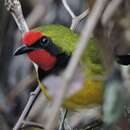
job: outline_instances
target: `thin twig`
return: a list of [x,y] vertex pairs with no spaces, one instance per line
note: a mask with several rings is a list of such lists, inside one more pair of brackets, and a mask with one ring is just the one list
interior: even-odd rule
[[25,32],[29,31],[29,29],[23,15],[21,5],[19,1],[20,0],[5,0],[5,4],[6,8],[12,15],[14,19],[18,26],[18,27],[22,34]]
[[76,16],[69,6],[66,0],[62,0],[62,2],[64,6],[68,12],[71,16],[73,18],[77,17]]
[[78,42],[76,51],[74,52],[72,57],[70,61],[68,66],[63,75],[63,84],[62,89],[59,94],[59,97],[55,99],[54,103],[53,101],[52,112],[51,117],[49,117],[48,121],[46,127],[45,125],[46,130],[50,130],[54,128],[55,122],[55,121],[57,118],[58,113],[63,100],[66,93],[68,89],[69,85],[70,82],[73,76],[75,71],[78,64],[78,62],[80,58],[88,43],[89,39],[90,38],[93,31],[101,15],[106,3],[107,3],[108,0],[97,0],[91,12],[89,17],[88,18],[84,28],[81,35],[80,41]]
[[88,14],[89,13],[89,9],[86,9],[85,11],[78,16],[77,16],[73,18],[72,19],[72,23],[70,28],[71,30],[75,30],[75,29],[79,22],[85,18]]
[[76,16],[69,6],[67,2],[67,0],[62,0],[62,2],[65,8],[71,16],[72,18],[72,23],[70,28],[71,30],[75,30],[76,27],[78,23],[88,15],[89,11],[89,9],[86,10],[78,16]]
[[32,108],[32,106],[37,98],[41,91],[40,87],[37,87],[33,93],[31,93],[31,94],[27,103],[27,104],[24,109],[22,113],[15,126],[13,129],[14,130],[18,130],[21,126],[23,124],[23,120],[25,120],[29,113],[31,108]]
[[[41,121],[45,119],[46,119],[46,117],[44,113],[46,108],[49,108],[47,107],[48,105],[48,101],[44,94],[42,92],[38,97],[38,98],[35,103],[35,106],[34,104],[27,118],[28,120],[32,119],[36,119],[36,116],[37,118],[38,116],[37,121]],[[43,113],[43,117],[42,115]]]
[[60,124],[58,130],[64,130],[65,128],[65,120],[67,116],[68,110],[66,109],[63,111],[61,111],[61,119]]
[[85,11],[78,16],[77,17],[79,20],[80,21],[85,18],[88,14],[89,13],[89,9],[86,9]]
[[35,122],[29,121],[23,121],[24,126],[22,127],[21,128],[21,129],[30,128],[30,127],[33,128],[31,127],[35,128],[44,129],[44,126],[41,124]]
[[[69,130],[73,130],[72,129],[70,125],[70,123],[67,119],[66,117],[64,120],[64,125],[65,129]],[[61,108],[60,111],[61,119],[63,119],[63,115],[64,115],[66,110],[64,111],[65,110]]]

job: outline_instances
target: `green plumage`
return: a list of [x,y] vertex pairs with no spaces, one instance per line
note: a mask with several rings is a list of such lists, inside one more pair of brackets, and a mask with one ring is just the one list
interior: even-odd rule
[[[100,75],[101,77],[104,72],[104,68],[101,62],[100,57],[100,52],[96,44],[97,41],[93,38],[92,37],[89,41],[88,45],[83,54],[80,60],[80,66],[84,76],[84,81],[82,85],[78,87],[80,87],[80,89],[70,96],[65,98],[65,99],[63,102],[63,107],[67,108],[68,109],[76,110],[82,108],[88,107],[101,104],[102,103],[103,91],[102,85],[104,80],[96,78],[97,77]],[[45,25],[47,26],[42,26],[35,29],[33,30],[43,32],[43,35],[50,37],[55,45],[62,49],[63,52],[67,54],[72,54],[76,48],[76,44],[77,44],[80,37],[79,36],[79,35],[73,32],[68,28],[61,25]],[[45,89],[42,89],[45,95],[47,95]],[[74,91],[73,87],[71,86],[73,90]]]
[[63,51],[70,54],[71,53],[74,51],[76,42],[78,41],[79,37],[76,33],[74,33],[68,28],[64,26],[60,25],[48,25],[40,27],[39,27],[33,30],[38,31],[45,33],[44,35],[45,35],[51,38],[55,44],[59,47],[63,49]]
[[101,58],[100,50],[99,49],[96,45],[96,40],[92,39],[89,41],[89,43],[84,53],[83,54],[83,55],[80,61],[82,65],[84,68],[86,74],[89,74],[89,76],[92,75],[90,76],[97,75],[103,75],[105,70],[105,69],[102,63]]
[[[79,39],[79,35],[73,32],[68,28],[62,25],[46,25],[34,29],[34,31],[38,31],[43,32],[43,34],[51,38],[53,42],[54,43],[66,53],[68,54],[72,54],[72,53],[75,49],[77,43]],[[100,57],[100,53],[95,44],[96,40],[92,38],[91,38],[89,42],[88,46],[82,57],[80,62],[83,67],[85,70],[85,72],[93,75],[93,73],[96,74],[102,74],[103,71],[104,73],[104,69],[101,62]]]

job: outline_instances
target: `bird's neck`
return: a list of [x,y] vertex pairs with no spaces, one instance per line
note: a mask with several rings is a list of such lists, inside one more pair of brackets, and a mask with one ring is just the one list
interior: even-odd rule
[[33,52],[28,53],[29,58],[35,63],[42,69],[45,71],[49,71],[50,70],[55,66],[57,58],[46,51],[41,49],[42,50],[31,51]]

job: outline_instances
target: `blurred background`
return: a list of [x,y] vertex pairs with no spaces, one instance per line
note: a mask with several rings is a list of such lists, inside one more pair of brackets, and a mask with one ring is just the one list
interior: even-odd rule
[[[0,129],[4,130],[8,130],[12,128],[18,119],[24,107],[27,102],[30,92],[34,90],[36,86],[36,82],[33,65],[28,60],[26,56],[24,55],[18,57],[14,57],[13,54],[14,50],[21,44],[20,41],[21,35],[12,17],[6,9],[4,5],[4,0],[0,0]],[[129,11],[130,4],[130,0],[124,0],[109,21],[107,21],[107,25],[102,25],[102,20],[97,27],[94,33],[95,37],[100,41],[100,47],[103,54],[102,56],[103,62],[108,72],[112,69],[113,63],[113,59],[116,54],[124,54],[128,53],[129,49],[130,39],[130,9]],[[64,7],[60,0],[20,0],[25,18],[30,29],[39,26],[39,25],[55,23],[64,25],[70,27],[72,19]],[[77,16],[87,8],[93,5],[94,0],[68,0],[68,3]],[[35,112],[34,115],[30,116],[30,119],[35,120],[41,119],[43,117],[39,117],[40,113],[42,109],[40,107],[38,110],[34,110]],[[79,34],[83,27],[85,20],[84,20],[77,26],[76,30]],[[123,127],[126,130],[128,130],[128,127],[124,122]],[[127,119],[125,118],[123,121]]]

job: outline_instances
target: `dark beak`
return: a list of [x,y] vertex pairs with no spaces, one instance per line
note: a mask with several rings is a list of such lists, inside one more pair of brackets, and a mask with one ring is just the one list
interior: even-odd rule
[[36,50],[36,48],[31,47],[24,45],[21,46],[15,50],[16,51],[12,54],[15,56],[23,54]]

